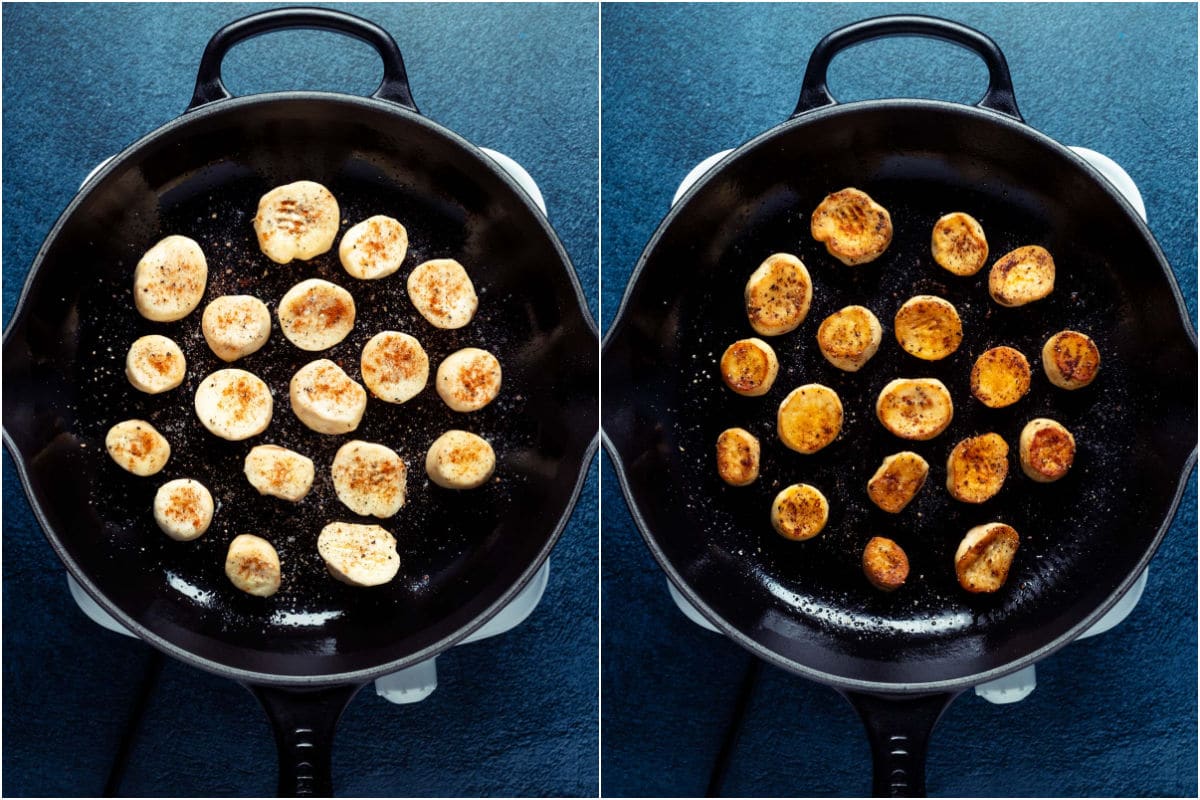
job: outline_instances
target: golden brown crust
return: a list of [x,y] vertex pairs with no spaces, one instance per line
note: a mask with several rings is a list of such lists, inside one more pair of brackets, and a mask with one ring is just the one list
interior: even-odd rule
[[869,497],[879,508],[890,513],[899,513],[911,502],[923,486],[928,476],[929,466],[925,459],[918,454],[910,451],[904,451],[886,457],[881,465],[869,481],[867,487]]
[[1044,372],[1054,385],[1067,390],[1073,390],[1085,387],[1095,379],[1100,367],[1100,353],[1094,341],[1085,334],[1071,330],[1063,330],[1051,337],[1044,346],[1042,351]]
[[851,187],[827,195],[813,212],[810,225],[811,234],[816,241],[825,243],[828,253],[849,266],[867,263],[878,258],[890,244],[894,232],[889,212],[863,191]]
[[885,386],[877,399],[876,408],[877,417],[886,429],[900,438],[922,441],[934,438],[948,427],[953,417],[953,404],[949,391],[940,380],[929,378],[913,379],[895,379]]
[[882,340],[882,329],[878,320],[870,310],[862,306],[852,305],[841,309],[827,317],[820,325],[817,335],[818,346],[826,359],[837,368],[847,371],[857,371],[875,355]]
[[970,377],[971,392],[980,402],[991,408],[1006,407],[1018,401],[1028,393],[1031,383],[1031,368],[1025,356],[1019,351],[1010,347],[1002,346],[987,350],[979,356],[972,369]]
[[749,338],[732,343],[725,351],[720,362],[720,369],[723,380],[732,391],[742,396],[761,396],[770,390],[778,373],[779,363],[773,348],[761,339]]
[[946,270],[956,275],[967,276],[976,274],[986,263],[989,251],[987,241],[982,227],[976,219],[963,212],[953,212],[940,218],[933,227],[931,242],[931,251],[936,262]]
[[952,497],[962,502],[973,503],[982,503],[996,495],[1004,484],[1008,470],[1008,446],[1002,437],[995,433],[987,433],[982,435],[965,439],[959,442],[948,457],[946,486]]
[[828,521],[829,505],[823,494],[813,486],[806,484],[794,484],[787,487],[777,495],[772,505],[771,518],[774,529],[783,537],[795,541],[807,540],[819,534]]
[[1006,581],[1019,545],[1019,536],[1013,528],[1003,523],[994,522],[971,529],[960,544],[955,557],[955,568],[959,583],[966,591],[974,593],[987,593],[996,591],[1002,587]]
[[1014,249],[996,261],[989,274],[989,292],[996,303],[1008,307],[1016,307],[1042,299],[1053,291],[1056,271],[1053,256],[1044,248],[1036,244]]
[[777,253],[770,256],[752,273],[745,287],[744,296],[748,319],[753,329],[759,334],[765,336],[777,336],[790,332],[800,325],[806,317],[811,304],[813,289],[811,278],[804,264],[792,254]]
[[840,433],[843,421],[843,408],[840,399],[834,390],[820,384],[807,384],[794,389],[781,403],[777,415],[777,429],[780,440],[790,449],[805,454],[815,453],[832,443]]
[[739,487],[748,485],[757,479],[759,474],[761,448],[759,440],[749,432],[741,428],[730,428],[720,434],[717,441],[717,466],[719,475],[727,484]]
[[1022,431],[1019,442],[1019,455],[1022,469],[1027,476],[1038,482],[1053,482],[1065,476],[1073,464],[1076,451],[1076,444],[1073,436],[1066,428],[1056,421],[1045,418],[1037,418],[1029,422]]
[[963,336],[961,320],[953,304],[941,298],[931,295],[917,295],[905,302],[896,313],[894,323],[895,336],[903,349],[911,355],[924,360],[940,360],[954,353],[961,343]]
[[866,544],[862,556],[862,564],[864,573],[871,584],[882,591],[891,592],[902,586],[909,574],[909,562],[905,552],[896,542],[888,538],[875,536]]

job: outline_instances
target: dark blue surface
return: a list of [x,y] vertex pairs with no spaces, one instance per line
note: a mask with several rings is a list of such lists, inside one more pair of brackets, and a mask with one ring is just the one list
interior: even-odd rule
[[[976,27],[996,40],[1007,56],[1019,106],[1028,123],[1064,143],[1087,146],[1111,156],[1128,170],[1145,195],[1150,227],[1174,268],[1194,318],[1196,311],[1196,7],[1184,5],[939,5],[905,4],[605,5],[602,14],[603,319],[612,322],[630,272],[686,173],[703,158],[741,143],[786,119],[795,106],[808,55],[820,37],[843,24],[886,13],[933,13]],[[603,467],[602,791],[607,795],[696,795],[709,789],[731,796],[855,795],[870,791],[869,749],[856,713],[831,690],[753,661],[731,642],[686,622],[669,599],[664,578],[632,523],[611,466]],[[1197,795],[1196,489],[1194,475],[1174,523],[1151,567],[1147,590],[1135,613],[1115,630],[1070,646],[1037,666],[1039,688],[1021,704],[996,707],[969,693],[953,703],[934,735],[928,765],[928,790],[935,795],[997,796],[1066,795]],[[839,101],[901,96],[976,102],[986,85],[986,69],[976,57],[945,43],[907,39],[868,44],[837,57],[830,71],[830,88]]]
[[[264,717],[249,694],[237,685],[160,658],[146,646],[96,627],[77,610],[67,594],[63,570],[33,520],[10,458],[4,454],[4,628],[3,795],[94,795],[102,792],[118,761],[114,790],[126,795],[260,795],[274,793],[274,746]],[[594,465],[570,524],[553,554],[549,588],[534,615],[508,635],[454,649],[439,658],[439,689],[416,706],[392,706],[365,689],[344,716],[334,753],[336,787],[346,795],[593,795],[597,791],[596,600],[597,482]],[[222,25],[265,5],[5,5],[3,11],[3,300],[4,318],[9,319],[29,265],[45,234],[93,165],[179,114],[191,96],[199,57],[209,37]],[[528,168],[545,195],[552,222],[572,257],[594,314],[597,309],[597,9],[586,5],[378,5],[336,6],[376,21],[394,35],[402,50],[417,104],[425,114],[477,144],[506,153]],[[374,89],[382,70],[369,47],[333,34],[289,31],[237,46],[225,63],[226,83],[235,94],[298,88],[365,94]]]

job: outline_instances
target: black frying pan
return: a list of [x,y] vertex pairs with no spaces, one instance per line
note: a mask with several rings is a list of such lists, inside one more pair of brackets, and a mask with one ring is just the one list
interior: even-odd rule
[[[330,793],[329,756],[334,726],[345,705],[362,684],[430,657],[461,640],[503,608],[537,572],[565,525],[596,441],[596,335],[570,262],[548,223],[518,186],[484,153],[416,112],[397,45],[383,29],[356,17],[323,9],[287,9],[256,14],[219,30],[205,50],[193,99],[184,115],[133,144],[89,182],[61,216],[38,253],[4,342],[4,436],[46,537],[80,584],[123,625],[174,657],[250,685],[271,716],[281,752],[281,792]],[[211,268],[204,302],[222,294],[255,293],[273,309],[288,287],[307,277],[323,277],[351,290],[359,312],[352,334],[328,352],[305,354],[283,339],[276,320],[267,346],[236,364],[263,377],[275,393],[275,417],[266,434],[237,444],[218,440],[202,428],[191,406],[195,389],[206,375],[223,366],[202,341],[198,311],[176,324],[149,323],[135,312],[131,295],[133,267],[146,249],[168,232],[189,235],[203,246]],[[499,400],[471,416],[450,412],[431,387],[401,407],[371,400],[359,430],[345,436],[319,436],[301,425],[287,404],[290,374],[315,357],[333,358],[357,379],[360,348],[385,328],[414,333],[434,363],[463,346],[486,346],[503,363],[504,383]],[[335,250],[309,262],[275,266],[259,252],[251,224],[259,196],[272,187],[302,178],[328,185],[340,203],[343,229],[373,214],[388,213],[407,225],[411,243],[404,269],[381,282],[355,281],[342,270]],[[316,534],[330,520],[362,521],[336,500],[327,470],[338,447],[353,437],[394,447],[409,465],[408,505],[385,525],[398,538],[402,571],[390,585],[366,590],[347,587],[329,577],[315,549]],[[220,63],[230,46],[263,32],[298,27],[338,31],[370,43],[384,60],[384,80],[370,99],[301,91],[232,99],[220,81]],[[482,297],[474,322],[458,331],[435,330],[408,303],[404,282],[411,266],[436,257],[455,257],[467,266]],[[498,455],[496,480],[468,494],[440,489],[424,478],[424,454],[434,439],[449,428],[467,428],[490,439]],[[310,455],[319,468],[312,493],[297,505],[260,497],[241,475],[243,457],[253,444],[280,443]],[[187,476],[210,487],[219,505],[212,528],[195,543],[175,543],[158,532],[150,512],[154,492],[165,480]],[[123,374],[125,350],[136,337],[151,332],[167,334],[182,345],[190,367],[183,386],[164,395],[146,396],[131,389]],[[279,593],[266,601],[237,592],[223,576],[224,553],[232,536],[245,532],[263,534],[280,552],[286,578]],[[169,438],[173,453],[164,471],[139,479],[115,467],[104,451],[104,436],[111,424],[132,417],[147,419]]]
[[[628,503],[652,553],[687,599],[726,634],[769,662],[843,691],[865,720],[873,747],[876,793],[924,792],[924,754],[929,735],[943,709],[963,689],[1020,669],[1071,641],[1114,604],[1146,566],[1170,522],[1196,453],[1196,355],[1194,334],[1168,264],[1148,230],[1116,190],[1072,152],[1022,123],[1005,60],[993,41],[971,29],[934,18],[902,16],[869,20],[833,32],[813,50],[794,117],[737,149],[698,181],[662,222],[640,259],[604,349],[603,427]],[[824,82],[833,55],[861,41],[893,35],[926,35],[962,45],[984,58],[990,86],[977,107],[910,99],[835,104]],[[736,397],[723,386],[716,365],[727,344],[752,334],[741,298],[746,279],[767,254],[794,252],[808,265],[815,286],[812,310],[798,331],[772,340],[782,366],[773,390],[763,398]],[[1016,246],[1039,242],[1057,256],[1058,281],[1050,298],[1021,308],[1002,309],[987,297],[987,272],[959,279],[933,264],[928,244],[935,219],[957,209],[976,215],[986,230],[994,260]],[[895,240],[879,261],[851,269],[834,260],[808,233],[808,217],[826,193],[848,186],[863,188],[892,212]],[[939,377],[955,398],[955,419],[947,431],[930,442],[905,442],[884,431],[873,414],[877,393],[893,377]],[[834,387],[846,408],[844,431],[831,446],[810,457],[785,449],[775,434],[775,409],[793,387],[810,381]],[[948,298],[960,310],[966,336],[958,352],[941,362],[921,362],[901,351],[890,329],[895,311],[908,297],[929,293]],[[946,456],[962,437],[998,431],[1012,447],[1008,480],[999,495],[979,507],[957,503],[944,490]],[[957,544],[969,528],[993,520],[1008,522],[1022,537],[1008,585],[994,595],[970,596],[957,585],[952,562]],[[825,316],[852,302],[872,307],[886,329],[879,353],[857,374],[833,369],[816,350],[815,329]],[[1030,482],[1016,463],[1016,441],[1025,422],[1039,415],[1057,418],[1076,434],[1080,453],[1069,477],[1051,486]],[[1032,393],[1008,409],[986,409],[969,394],[969,369],[982,350],[1001,344],[1018,347],[1035,369]],[[1063,327],[1086,331],[1097,341],[1105,362],[1093,386],[1071,393],[1053,388],[1041,372],[1040,345]],[[885,456],[908,448],[923,454],[933,469],[916,502],[898,516],[879,511],[867,498],[865,484]],[[832,505],[828,528],[807,543],[785,542],[769,526],[770,501],[784,485],[804,481],[822,490]],[[719,432],[734,425],[748,428],[763,442],[762,475],[750,488],[729,488],[718,479],[713,456]],[[861,573],[860,552],[874,534],[896,539],[908,553],[913,571],[905,587],[890,595],[873,590]]]

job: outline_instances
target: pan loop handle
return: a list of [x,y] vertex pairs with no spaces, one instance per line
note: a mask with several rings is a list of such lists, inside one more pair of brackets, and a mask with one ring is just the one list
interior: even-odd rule
[[260,12],[235,21],[217,31],[207,45],[200,62],[194,93],[185,113],[207,104],[233,97],[221,79],[221,67],[225,56],[232,47],[241,42],[269,32],[293,29],[314,29],[340,33],[362,41],[374,48],[383,61],[384,71],[381,83],[370,96],[377,99],[393,102],[414,111],[418,111],[412,96],[403,60],[396,42],[388,32],[376,24],[349,14],[325,8],[291,7]]
[[1023,122],[1015,100],[1010,73],[1005,57],[995,41],[975,29],[944,19],[917,15],[892,15],[869,19],[840,28],[827,35],[816,45],[808,62],[798,103],[792,117],[819,108],[837,104],[827,86],[828,67],[834,56],[852,46],[875,39],[900,36],[916,36],[938,39],[964,47],[982,58],[989,72],[988,89],[976,106],[1004,114]]

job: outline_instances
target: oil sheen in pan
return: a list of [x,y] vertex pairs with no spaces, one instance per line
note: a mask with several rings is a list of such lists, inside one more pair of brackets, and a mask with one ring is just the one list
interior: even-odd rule
[[[217,616],[221,629],[251,631],[315,625],[343,615],[395,616],[450,581],[470,550],[491,538],[526,478],[525,453],[533,449],[537,427],[524,412],[526,376],[517,358],[513,332],[529,327],[522,310],[489,281],[489,264],[463,258],[471,234],[459,216],[419,196],[365,178],[370,169],[350,166],[327,184],[339,202],[342,217],[338,240],[350,226],[376,213],[394,216],[407,227],[411,244],[401,270],[376,282],[355,280],[340,267],[336,243],[331,251],[308,262],[276,265],[259,252],[252,224],[259,197],[272,187],[255,175],[227,178],[220,188],[165,198],[157,238],[175,232],[198,240],[206,255],[210,275],[202,306],[180,322],[165,324],[144,321],[132,306],[131,289],[134,262],[97,265],[97,285],[84,293],[80,316],[80,374],[90,375],[82,393],[89,407],[76,409],[91,484],[89,503],[117,558],[132,560]],[[370,398],[360,428],[342,437],[317,434],[298,422],[288,402],[288,382],[298,367],[317,358],[331,358],[361,383],[359,357],[364,343],[383,329],[415,334],[430,355],[431,375],[426,390],[402,406]],[[406,506],[391,519],[358,518],[336,499],[329,471],[336,449],[353,438],[382,443],[397,451],[409,466]],[[249,370],[267,381],[274,397],[274,416],[266,433],[242,442],[225,442],[204,431],[193,410],[194,391],[205,376],[228,365]],[[380,523],[396,536],[402,568],[391,584],[367,590],[345,586],[328,575],[315,546],[320,528],[334,520]],[[348,288],[356,302],[356,321],[351,334],[334,348],[312,354],[298,350],[281,334],[275,312],[279,299],[293,284],[314,276]],[[468,326],[457,330],[436,330],[413,309],[406,292],[407,273],[423,260],[440,257],[462,257],[480,296],[479,312]],[[245,293],[260,297],[272,311],[272,334],[263,349],[230,365],[220,361],[207,347],[199,326],[203,305],[219,295]],[[496,354],[505,370],[501,395],[484,410],[467,415],[450,412],[435,391],[433,374],[443,357],[465,346],[482,346]],[[497,454],[496,476],[485,486],[462,494],[435,486],[424,473],[424,456],[434,439],[449,428],[465,428],[490,440]],[[156,487],[176,477],[195,477],[211,489],[218,507],[210,531],[190,544],[171,541],[157,530],[150,508]],[[283,445],[313,458],[317,470],[311,493],[297,504],[259,495],[242,475],[244,455],[255,445],[267,443]],[[158,332],[180,343],[188,363],[187,377],[179,388],[153,397],[134,390],[124,376],[124,355],[135,337]],[[281,591],[264,602],[236,591],[223,575],[224,554],[231,538],[250,532],[270,540],[280,554],[284,576]],[[133,417],[147,419],[169,439],[173,453],[162,473],[138,479],[115,467],[104,452],[104,434],[114,422]],[[141,252],[157,240],[152,238],[129,249]]]
[[[1118,321],[1124,312],[1107,298],[1120,296],[1107,265],[1084,263],[1034,215],[995,198],[957,190],[950,200],[945,185],[908,178],[861,186],[889,209],[895,224],[895,240],[878,262],[851,268],[840,264],[809,236],[808,215],[824,195],[819,190],[784,191],[763,201],[773,213],[739,215],[713,234],[721,253],[714,281],[687,281],[669,313],[680,313],[674,396],[686,399],[665,414],[676,422],[665,433],[683,473],[670,482],[673,507],[682,509],[706,538],[708,556],[763,587],[815,625],[870,636],[944,639],[963,629],[1009,618],[1034,599],[1061,592],[1068,581],[1089,579],[1074,569],[1081,549],[1103,548],[1117,533],[1105,524],[1126,502],[1125,477],[1111,467],[1129,445],[1117,435],[1134,389],[1114,352]],[[760,398],[739,398],[723,386],[717,367],[727,344],[751,334],[740,299],[746,278],[768,254],[781,251],[799,255],[815,282],[809,317],[795,332],[771,339],[781,370],[771,392]],[[929,252],[932,226],[941,215],[957,209],[977,215],[989,239],[989,264],[1009,250],[1027,243],[1047,243],[1058,264],[1057,286],[1049,298],[1020,309],[1000,309],[987,294],[987,268],[965,279],[938,268]],[[875,418],[874,405],[881,387],[896,377],[937,377],[949,387],[956,411],[950,428],[930,442],[909,442],[890,435]],[[777,438],[775,416],[779,403],[796,385],[820,382],[837,390],[846,410],[842,433],[832,445],[811,457],[791,452]],[[958,543],[969,528],[996,519],[1015,526],[1022,542],[1006,586],[994,595],[969,595],[958,586],[952,562]],[[999,432],[1010,445],[1009,475],[999,496],[977,507],[953,501],[945,490],[946,458],[959,439],[989,431]],[[966,333],[959,351],[940,362],[924,362],[905,354],[895,340],[891,322],[901,303],[916,294],[935,294],[956,304]],[[874,310],[884,328],[883,343],[874,358],[858,373],[840,372],[821,357],[814,336],[823,317],[851,303]],[[1037,485],[1022,474],[1016,457],[1019,432],[1027,421],[1040,415],[1057,419],[1074,433],[1080,448],[1071,473],[1058,483]],[[1030,394],[1006,409],[987,409],[969,393],[969,373],[977,355],[1000,344],[1014,346],[1029,358],[1034,377]],[[1084,391],[1068,392],[1052,387],[1041,369],[1041,346],[1050,335],[1066,327],[1089,332],[1105,357],[1099,379]],[[795,482],[811,483],[829,497],[829,525],[816,538],[799,543],[782,540],[769,525],[769,507],[777,491]],[[865,485],[887,454],[914,449],[932,465],[928,479],[915,501],[899,515],[887,514],[870,503]],[[748,488],[727,487],[716,474],[714,455],[718,433],[733,425],[747,428],[762,441],[761,477]],[[871,588],[861,573],[861,551],[876,534],[895,539],[908,553],[912,571],[903,589],[888,595]]]

